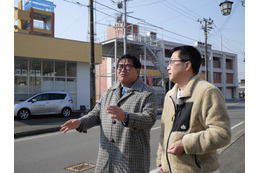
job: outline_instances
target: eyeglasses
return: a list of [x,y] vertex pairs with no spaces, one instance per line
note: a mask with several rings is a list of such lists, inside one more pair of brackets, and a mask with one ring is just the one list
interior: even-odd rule
[[122,70],[124,68],[128,71],[130,71],[132,67],[135,67],[133,65],[127,64],[126,65],[118,64],[117,68],[118,70]]
[[190,60],[174,60],[170,59],[168,63],[170,65],[175,63],[176,62],[186,62]]

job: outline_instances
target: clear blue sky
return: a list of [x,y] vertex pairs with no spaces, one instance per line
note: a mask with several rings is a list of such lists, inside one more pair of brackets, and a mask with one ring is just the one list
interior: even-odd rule
[[[221,48],[221,34],[222,36],[222,45],[223,51],[234,53],[238,55],[238,79],[245,79],[245,64],[244,60],[245,44],[245,7],[242,6],[241,0],[234,0],[231,13],[228,17],[221,14],[219,4],[225,0],[129,0],[127,3],[127,11],[131,17],[127,18],[128,22],[136,24],[143,20],[148,23],[155,25],[164,29],[164,31],[158,29],[158,35],[161,34],[165,40],[182,43],[185,44],[194,45],[196,40],[204,42],[204,32],[200,28],[201,24],[196,20],[210,17],[214,22],[213,27],[208,36],[208,43],[212,45],[213,49],[220,50]],[[88,0],[48,0],[56,4],[55,13],[55,37],[60,38],[82,41],[88,41],[89,36],[88,31],[89,18],[87,6],[89,2]],[[104,40],[104,34],[108,25],[115,25],[115,14],[119,11],[123,12],[124,11],[117,8],[117,4],[112,2],[112,0],[96,0],[95,22],[99,23],[95,25],[96,37],[100,41]],[[17,7],[19,0],[14,0],[14,6]],[[113,0],[117,2],[119,0]],[[80,5],[77,4],[78,1]]]

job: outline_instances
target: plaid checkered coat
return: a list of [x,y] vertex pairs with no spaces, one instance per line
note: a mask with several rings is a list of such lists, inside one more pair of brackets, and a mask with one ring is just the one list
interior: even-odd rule
[[[131,88],[127,88],[125,93],[121,98],[121,87],[120,82],[110,88],[103,94],[101,99],[97,103],[93,110],[80,119],[81,125],[78,131],[82,132],[94,126],[100,125],[100,141],[96,172],[109,173],[148,173],[150,166],[150,130],[156,121],[157,111],[157,103],[156,95],[153,90],[138,78],[133,84]],[[106,110],[108,105],[116,105],[122,108],[129,116],[129,120],[126,126],[121,122],[112,120]]]

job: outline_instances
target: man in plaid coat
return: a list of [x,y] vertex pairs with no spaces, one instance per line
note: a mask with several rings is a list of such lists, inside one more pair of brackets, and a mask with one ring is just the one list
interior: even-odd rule
[[99,125],[100,127],[100,141],[96,172],[109,173],[148,173],[150,165],[150,130],[156,121],[157,111],[157,101],[155,92],[150,87],[143,83],[139,77],[141,66],[140,61],[135,57],[128,54],[123,56],[118,60],[117,69],[117,74],[119,82],[114,86],[110,87],[102,96],[95,106],[93,110],[81,118],[69,120],[61,126],[61,130],[64,133],[71,129],[76,129],[80,132],[85,132],[91,127]]

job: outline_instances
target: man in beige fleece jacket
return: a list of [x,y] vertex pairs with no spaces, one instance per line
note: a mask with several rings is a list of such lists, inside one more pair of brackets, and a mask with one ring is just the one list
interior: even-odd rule
[[161,172],[180,173],[213,173],[218,172],[219,165],[218,162],[217,149],[225,146],[230,142],[231,136],[230,120],[228,115],[224,98],[220,90],[213,85],[199,77],[198,73],[201,63],[201,55],[197,49],[191,46],[181,46],[173,49],[173,53],[167,68],[170,80],[175,83],[175,86],[166,94],[161,122],[161,132],[160,141],[157,154],[157,166],[161,167]]

